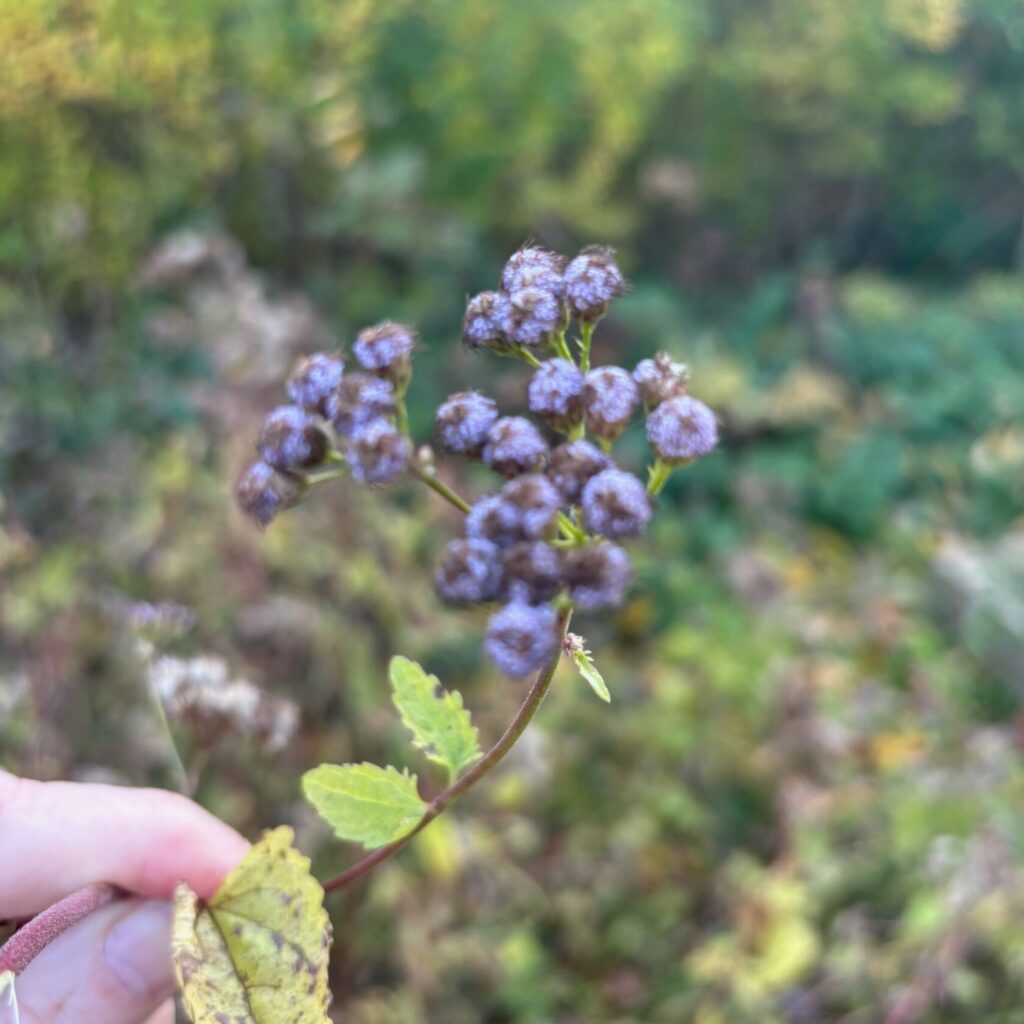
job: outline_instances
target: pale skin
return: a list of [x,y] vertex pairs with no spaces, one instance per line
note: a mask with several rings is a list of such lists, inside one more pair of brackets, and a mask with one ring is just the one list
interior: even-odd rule
[[185,798],[160,790],[24,780],[0,770],[0,919],[21,919],[34,915],[77,890],[96,882],[108,882],[132,894],[98,909],[52,941],[16,979],[22,1024],[170,1024],[174,1019],[172,997],[174,983],[170,960],[170,898],[178,881],[185,881],[202,897],[210,897],[222,879],[247,851],[248,843],[234,831]]

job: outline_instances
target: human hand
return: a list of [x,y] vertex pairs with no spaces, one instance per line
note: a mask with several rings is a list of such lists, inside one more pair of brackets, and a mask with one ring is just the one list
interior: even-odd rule
[[175,989],[169,950],[171,919],[170,898],[178,881],[186,881],[201,898],[210,897],[226,873],[240,860],[249,846],[241,836],[185,798],[160,790],[23,780],[0,770],[0,919],[30,917],[78,889],[96,882],[109,882],[133,894],[102,907],[64,932],[36,957],[18,977],[17,988],[22,1024],[142,1024],[171,1024],[174,1010],[167,1001]]

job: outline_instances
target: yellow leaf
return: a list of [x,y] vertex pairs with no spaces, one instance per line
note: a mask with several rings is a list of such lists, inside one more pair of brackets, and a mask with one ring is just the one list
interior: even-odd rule
[[881,732],[870,740],[870,756],[875,766],[882,771],[895,770],[918,758],[923,753],[925,746],[925,736],[919,731],[915,730]]
[[292,847],[293,831],[283,827],[267,832],[224,881],[212,899],[203,905],[185,883],[177,889],[171,951],[185,1007],[193,1024],[328,1024],[327,1008],[330,1000],[327,973],[331,926],[323,905],[323,889],[309,872],[309,861]]

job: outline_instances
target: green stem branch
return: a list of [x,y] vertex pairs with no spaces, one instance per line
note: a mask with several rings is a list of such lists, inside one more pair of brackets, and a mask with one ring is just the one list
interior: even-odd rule
[[419,466],[413,463],[410,468],[413,475],[464,514],[468,514],[472,507],[460,496],[436,477]]
[[560,611],[556,629],[559,639],[558,649],[548,665],[539,672],[523,703],[507,728],[495,745],[461,777],[431,801],[418,823],[408,834],[372,852],[343,872],[323,884],[324,891],[329,893],[343,888],[360,878],[403,848],[421,831],[492,770],[509,752],[534,717],[549,689],[562,653],[562,644],[572,612],[570,605]]

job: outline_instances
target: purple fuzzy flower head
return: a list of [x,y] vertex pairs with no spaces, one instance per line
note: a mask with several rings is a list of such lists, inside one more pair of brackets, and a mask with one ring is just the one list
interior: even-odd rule
[[478,500],[467,515],[465,521],[465,533],[467,538],[485,540],[503,548],[522,539],[520,514],[497,495],[490,495]]
[[328,402],[339,386],[343,375],[343,360],[339,354],[316,353],[298,359],[286,382],[286,392],[293,402],[307,411],[328,418]]
[[585,484],[596,474],[612,466],[612,461],[610,457],[585,440],[577,440],[562,444],[553,450],[547,470],[547,475],[561,495],[564,503],[569,505],[578,504]]
[[580,610],[589,611],[621,605],[632,575],[631,565],[627,553],[619,546],[605,541],[566,551],[564,566],[565,575],[573,602]]
[[540,669],[551,661],[558,653],[557,618],[555,611],[548,605],[532,606],[523,600],[513,600],[491,617],[488,625],[485,652],[501,671],[512,677],[520,677]]
[[548,445],[535,426],[523,417],[505,417],[498,420],[490,432],[483,451],[483,461],[500,474],[509,478],[540,468],[548,453]]
[[282,476],[264,461],[255,461],[246,468],[237,481],[235,491],[236,499],[242,512],[262,528],[267,526],[279,512],[297,498],[300,486],[294,479]]
[[471,538],[454,540],[447,545],[441,563],[434,576],[435,589],[443,600],[452,604],[462,605],[482,603],[498,597],[503,585],[503,573],[500,549],[488,540]]
[[408,377],[411,355],[416,343],[415,333],[410,327],[389,321],[384,321],[360,332],[353,346],[353,352],[362,369],[374,372],[394,382],[404,381]]
[[546,343],[560,327],[563,321],[562,305],[557,298],[549,292],[537,287],[525,287],[509,295],[509,305],[502,324],[506,337],[513,343],[534,348]]
[[552,483],[544,475],[532,473],[519,476],[505,484],[500,495],[502,501],[515,512],[521,533],[527,538],[537,538],[543,535],[553,523],[558,513],[561,501],[559,493]]
[[552,598],[564,587],[561,554],[552,546],[542,541],[524,541],[505,549],[501,556],[506,585],[510,591],[524,598],[529,604],[539,604]]
[[678,396],[662,403],[648,416],[647,427],[648,437],[658,457],[666,463],[678,465],[706,455],[714,449],[718,440],[718,430],[716,418],[712,410],[702,402],[690,396]]
[[354,373],[345,376],[328,402],[328,411],[335,429],[340,436],[347,437],[362,427],[374,421],[392,415],[395,409],[394,388],[389,381],[363,373]]
[[604,366],[589,372],[585,379],[584,397],[586,424],[588,429],[598,437],[611,442],[619,436],[626,427],[639,404],[639,391],[635,382],[628,372],[618,366]]
[[569,263],[564,272],[567,299],[576,315],[583,321],[594,322],[603,316],[612,300],[625,292],[625,281],[615,259],[614,250],[606,247],[592,246],[585,249]]
[[595,476],[585,485],[582,496],[583,524],[589,532],[613,538],[639,535],[647,526],[652,512],[650,499],[642,482],[628,472],[616,469],[607,469]]
[[377,419],[360,428],[350,437],[347,452],[347,459],[353,478],[359,482],[369,484],[381,484],[389,482],[399,475],[407,468],[411,454],[411,445],[409,439],[387,420]]
[[655,408],[663,402],[686,393],[688,374],[686,365],[676,362],[666,352],[660,352],[654,358],[642,360],[634,369],[633,376],[645,405],[648,410]]
[[567,261],[563,256],[540,247],[528,246],[520,249],[509,258],[502,273],[502,288],[508,295],[525,288],[536,287],[551,294],[560,301],[564,295],[564,287],[563,272]]
[[491,430],[498,418],[497,406],[494,400],[477,392],[471,391],[453,394],[439,407],[436,418],[436,431],[441,444],[448,450],[455,453],[476,456],[480,454]]
[[501,292],[488,291],[476,295],[468,302],[463,321],[463,339],[468,348],[485,348],[500,352],[507,351],[509,343],[505,333],[504,326],[508,319],[510,306],[508,296]]
[[257,449],[264,462],[280,472],[292,472],[308,468],[322,462],[327,452],[328,442],[315,417],[297,405],[283,405],[274,410],[265,418],[257,443]]
[[564,432],[580,421],[582,414],[584,382],[584,376],[573,363],[563,358],[555,358],[546,361],[534,373],[528,385],[528,405],[530,410],[551,427]]

